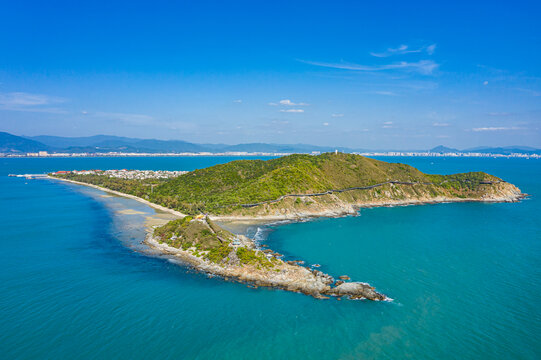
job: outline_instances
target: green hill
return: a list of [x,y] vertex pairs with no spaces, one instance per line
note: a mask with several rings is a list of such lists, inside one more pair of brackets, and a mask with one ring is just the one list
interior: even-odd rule
[[[408,165],[380,161],[357,155],[340,153],[327,153],[317,156],[296,154],[266,161],[258,160],[241,160],[197,170],[169,180],[149,180],[157,184],[152,190],[142,181],[113,179],[98,175],[65,175],[71,179],[91,183],[145,198],[158,204],[190,214],[205,213],[221,215],[257,215],[275,213],[277,209],[281,211],[318,212],[340,203],[358,205],[402,201],[429,201],[434,198],[493,200],[510,195],[509,191],[521,192],[510,184],[503,182],[498,178],[482,172],[448,175],[428,175]],[[320,196],[310,195],[331,192]],[[260,206],[249,206],[261,202]]]
[[195,204],[207,208],[252,203],[275,199],[283,195],[296,193],[298,194],[323,192],[328,190],[370,185],[391,180],[416,181],[426,181],[424,174],[409,165],[387,163],[351,154],[334,154],[328,153],[319,156],[303,155],[292,155],[267,161],[257,160],[241,160],[194,171],[179,177],[155,189],[155,194],[172,197],[182,194],[182,203]]

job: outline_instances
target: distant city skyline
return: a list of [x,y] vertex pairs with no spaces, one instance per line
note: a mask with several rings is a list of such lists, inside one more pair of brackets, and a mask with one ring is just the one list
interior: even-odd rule
[[19,1],[4,4],[0,17],[0,130],[19,135],[91,136],[98,134],[194,142],[235,144],[260,142],[286,144],[306,143],[314,145],[372,149],[428,149],[441,144],[462,149],[478,146],[541,146],[541,27],[538,16],[541,5],[531,1],[503,2],[404,3],[391,1],[383,5],[346,2],[299,1],[258,4],[251,2],[216,2],[178,3],[156,1],[152,3],[95,1],[90,3]]

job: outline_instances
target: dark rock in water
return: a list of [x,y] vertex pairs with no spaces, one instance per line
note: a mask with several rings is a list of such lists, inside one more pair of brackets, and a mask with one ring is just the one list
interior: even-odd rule
[[261,245],[261,247],[263,247],[267,248],[269,246],[265,244]]
[[338,286],[344,283],[344,281],[338,280],[335,282],[335,286]]
[[319,277],[325,275],[324,273],[315,269],[311,269],[309,268],[313,275],[314,273],[314,275]]
[[323,294],[318,293],[317,294],[313,294],[312,296],[317,299],[330,299],[330,297],[322,295]]
[[313,264],[312,267],[318,268],[322,265],[319,264]]
[[342,275],[338,277],[339,279],[344,280],[350,280],[350,277],[346,275]]
[[331,289],[329,293],[339,296],[348,296],[352,299],[360,299],[364,298],[377,301],[385,300],[385,296],[375,291],[375,288],[365,283],[355,282],[350,282],[346,283],[343,283]]
[[304,264],[304,261],[302,260],[291,260],[286,262],[294,265],[300,265]]

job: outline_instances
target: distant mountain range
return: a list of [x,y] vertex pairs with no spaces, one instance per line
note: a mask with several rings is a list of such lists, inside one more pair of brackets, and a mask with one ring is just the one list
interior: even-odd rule
[[[166,140],[142,139],[104,135],[98,135],[87,137],[64,137],[43,135],[30,137],[17,136],[4,132],[0,132],[0,153],[7,153],[12,154],[43,151],[54,152],[81,153],[113,152],[134,153],[178,153],[189,152],[193,153],[206,152],[214,153],[233,152],[296,153],[329,152],[336,150],[343,152],[369,152],[369,150],[343,147],[318,146],[306,144],[282,144],[252,143],[232,145],[222,144],[199,144],[178,140]],[[437,153],[460,153],[470,152],[504,154],[518,153],[527,154],[541,154],[541,149],[517,146],[513,147],[480,147],[460,150],[443,146],[438,146],[429,150],[416,150],[417,152],[426,151]]]
[[317,146],[306,144],[280,144],[252,143],[232,145],[222,144],[199,144],[176,140],[141,139],[104,135],[99,135],[87,137],[64,137],[43,135],[30,137],[21,137],[0,131],[0,153],[21,153],[41,151],[77,153],[88,152],[88,153],[105,152],[144,153],[175,153],[190,152],[194,153],[205,152],[217,153],[226,152],[259,152],[282,153],[309,153],[314,151],[327,152],[338,150],[344,152],[352,152],[356,150],[344,147],[333,147]]
[[50,147],[38,141],[33,140],[26,138],[17,136],[4,132],[0,132],[0,152],[5,153],[31,152],[42,151],[49,151],[52,149]]
[[532,147],[519,146],[499,147],[477,147],[460,150],[443,146],[440,145],[430,150],[430,152],[437,153],[485,153],[500,154],[507,155],[515,153],[526,154],[541,154],[541,149],[537,149]]

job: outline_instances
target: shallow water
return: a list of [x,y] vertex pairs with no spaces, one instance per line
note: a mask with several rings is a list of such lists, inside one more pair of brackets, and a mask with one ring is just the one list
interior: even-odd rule
[[[539,220],[541,185],[540,160],[510,159],[392,158],[382,160],[404,162],[431,173],[484,170],[512,182],[533,196],[519,203],[505,204],[470,203],[363,209],[358,216],[261,227],[256,237],[288,258],[321,264],[321,270],[335,276],[346,274],[355,279],[368,282],[395,300],[391,303],[321,300],[279,290],[255,289],[196,273],[165,259],[146,255],[140,242],[144,236],[144,220],[155,211],[132,200],[106,196],[94,189],[46,180],[28,180],[3,176],[9,173],[33,173],[64,169],[121,168],[189,170],[231,160],[223,157],[198,158],[1,159],[0,221],[3,229],[0,280],[0,352],[5,359],[58,358],[100,359],[106,358],[269,359],[301,357],[325,359],[396,358],[433,359],[535,359],[541,357],[541,260],[541,224]],[[247,232],[256,236],[257,225]]]

